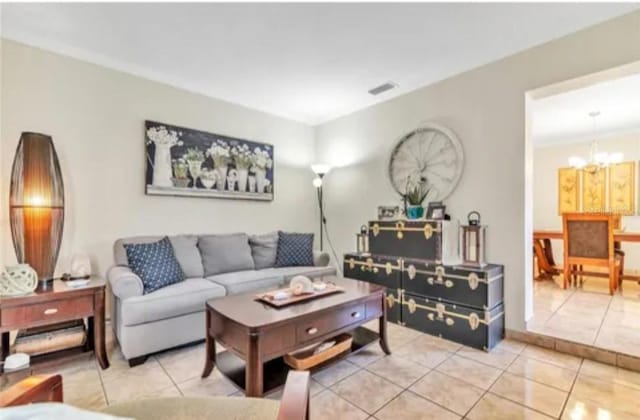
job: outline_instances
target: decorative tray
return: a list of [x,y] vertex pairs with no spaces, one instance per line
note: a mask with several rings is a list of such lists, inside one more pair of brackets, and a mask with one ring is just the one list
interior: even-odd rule
[[309,293],[304,293],[297,295],[291,294],[287,299],[275,299],[275,295],[280,292],[290,292],[290,288],[285,288],[262,293],[256,296],[256,300],[262,302],[266,303],[277,308],[287,306],[296,303],[307,301],[332,294],[337,293],[344,292],[345,289],[332,283],[326,283],[326,288],[323,290],[316,291]]

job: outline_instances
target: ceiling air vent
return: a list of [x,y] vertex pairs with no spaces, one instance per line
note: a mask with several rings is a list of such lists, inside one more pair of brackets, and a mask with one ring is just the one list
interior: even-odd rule
[[372,95],[378,95],[382,93],[395,88],[399,86],[396,83],[392,82],[387,82],[385,83],[369,90],[368,93]]

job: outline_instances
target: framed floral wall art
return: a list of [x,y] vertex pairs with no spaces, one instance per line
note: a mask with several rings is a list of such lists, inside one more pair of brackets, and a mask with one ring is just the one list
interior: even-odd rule
[[146,162],[146,195],[159,195],[264,200],[274,200],[274,149],[272,145],[150,121],[145,121]]
[[558,213],[561,215],[567,212],[574,212],[578,211],[578,199],[579,195],[578,184],[578,170],[574,168],[560,168],[558,171]]
[[600,168],[590,165],[581,170],[582,174],[582,212],[602,212],[606,211],[606,168]]
[[610,211],[616,214],[627,215],[633,215],[635,212],[635,187],[636,165],[634,161],[629,161],[616,164],[612,164],[609,168],[609,207]]

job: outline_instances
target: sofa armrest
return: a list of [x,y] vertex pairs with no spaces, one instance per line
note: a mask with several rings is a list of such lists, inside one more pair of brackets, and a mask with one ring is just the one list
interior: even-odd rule
[[313,252],[314,266],[322,267],[327,266],[330,264],[330,257],[329,253],[321,251],[318,251],[314,250]]
[[131,297],[143,295],[143,285],[142,281],[129,267],[121,266],[113,266],[108,270],[107,275],[108,280],[114,295],[123,300]]

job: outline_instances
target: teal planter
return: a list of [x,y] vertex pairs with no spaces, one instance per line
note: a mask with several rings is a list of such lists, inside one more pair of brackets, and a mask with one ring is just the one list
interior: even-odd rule
[[423,217],[424,212],[424,208],[421,206],[408,206],[407,209],[407,218],[412,220],[415,219],[419,219]]

